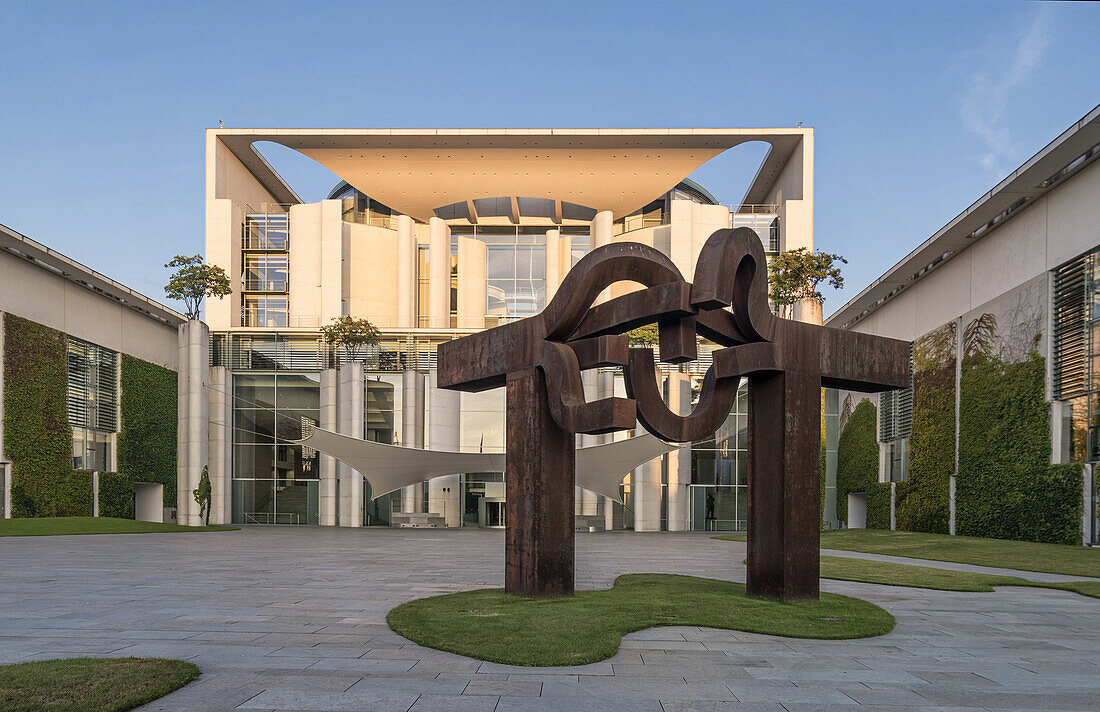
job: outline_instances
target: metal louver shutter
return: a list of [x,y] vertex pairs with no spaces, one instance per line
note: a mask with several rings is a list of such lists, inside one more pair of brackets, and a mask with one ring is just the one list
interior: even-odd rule
[[1053,304],[1053,394],[1056,399],[1064,400],[1084,395],[1087,384],[1087,302],[1090,265],[1090,255],[1085,255],[1056,269],[1054,273]]
[[[911,386],[907,388],[882,392],[879,401],[879,442],[886,442],[909,437],[911,433],[913,398],[913,390]],[[910,353],[910,375],[913,369],[913,357],[911,348]]]
[[87,366],[87,343],[69,337],[67,347],[68,387],[67,391],[68,421],[72,427],[83,428],[90,427],[89,406],[92,397]]
[[113,432],[117,430],[118,418],[117,387],[117,354],[113,351],[69,336],[67,348],[68,387],[67,396],[69,424],[74,427],[95,429]]

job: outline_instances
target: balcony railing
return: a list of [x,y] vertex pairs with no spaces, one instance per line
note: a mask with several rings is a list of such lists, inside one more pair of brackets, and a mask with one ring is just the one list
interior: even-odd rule
[[355,210],[355,198],[347,198],[342,201],[343,205],[342,218],[344,222],[367,225],[395,230],[397,226],[397,216],[369,210]]
[[248,292],[273,293],[286,293],[288,288],[288,282],[285,280],[279,280],[245,279],[243,282],[243,291]]

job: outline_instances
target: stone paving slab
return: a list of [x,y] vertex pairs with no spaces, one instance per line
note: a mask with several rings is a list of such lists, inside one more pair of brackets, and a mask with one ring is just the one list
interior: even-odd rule
[[[529,668],[478,661],[420,647],[391,632],[384,616],[396,604],[418,597],[503,584],[503,532],[496,531],[341,530],[305,527],[249,527],[234,533],[0,538],[0,663],[73,656],[163,656],[192,660],[204,673],[198,681],[141,709],[168,712],[223,712],[241,710],[333,712],[351,710],[542,712],[573,710],[648,712],[978,712],[982,710],[1100,710],[1100,601],[1066,592],[1004,587],[991,594],[932,591],[826,580],[822,589],[872,600],[894,614],[899,624],[888,636],[854,641],[813,641],[686,626],[651,629],[626,636],[621,651],[607,661],[577,667]],[[744,581],[744,543],[713,541],[705,533],[610,533],[577,534],[577,588],[607,588],[621,572],[662,572]],[[869,558],[958,570],[983,570],[1045,581],[1066,577],[865,554]]]

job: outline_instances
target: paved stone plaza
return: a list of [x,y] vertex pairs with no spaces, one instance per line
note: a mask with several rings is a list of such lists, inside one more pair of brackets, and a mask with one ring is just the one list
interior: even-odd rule
[[[627,635],[619,653],[608,661],[576,668],[514,668],[421,648],[392,633],[383,621],[387,611],[400,602],[433,594],[503,584],[503,532],[266,527],[226,533],[0,538],[0,663],[70,656],[161,656],[193,660],[203,671],[202,679],[147,706],[143,710],[479,711],[608,710],[683,712],[729,710],[791,712],[877,710],[1100,710],[1100,600],[1060,591],[1003,587],[994,593],[957,593],[824,581],[822,589],[872,600],[896,615],[899,624],[889,636],[853,641],[810,641],[700,628],[668,627]],[[715,541],[702,534],[615,533],[577,535],[577,588],[605,588],[622,572],[668,572],[744,581],[745,544]],[[1068,578],[1022,572],[1021,577],[1049,580]]]

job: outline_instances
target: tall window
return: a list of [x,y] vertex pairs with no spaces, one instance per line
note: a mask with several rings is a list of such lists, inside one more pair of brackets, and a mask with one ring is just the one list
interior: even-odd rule
[[880,466],[879,478],[881,482],[898,482],[907,480],[908,468],[909,438],[911,431],[913,392],[911,388],[882,392],[879,398],[879,422]]
[[320,392],[318,374],[268,374],[234,375],[233,468],[233,522],[241,523],[319,524],[318,451],[290,442],[302,438],[303,430],[319,422]]
[[241,325],[253,327],[288,327],[289,313],[288,303],[289,271],[288,255],[289,243],[289,215],[285,213],[250,213],[245,216],[242,230]]
[[73,429],[73,449],[72,466],[76,469],[107,471],[111,465],[110,451],[112,435],[117,431],[118,419],[117,388],[117,353],[103,347],[68,336],[67,353],[68,379],[68,420]]

